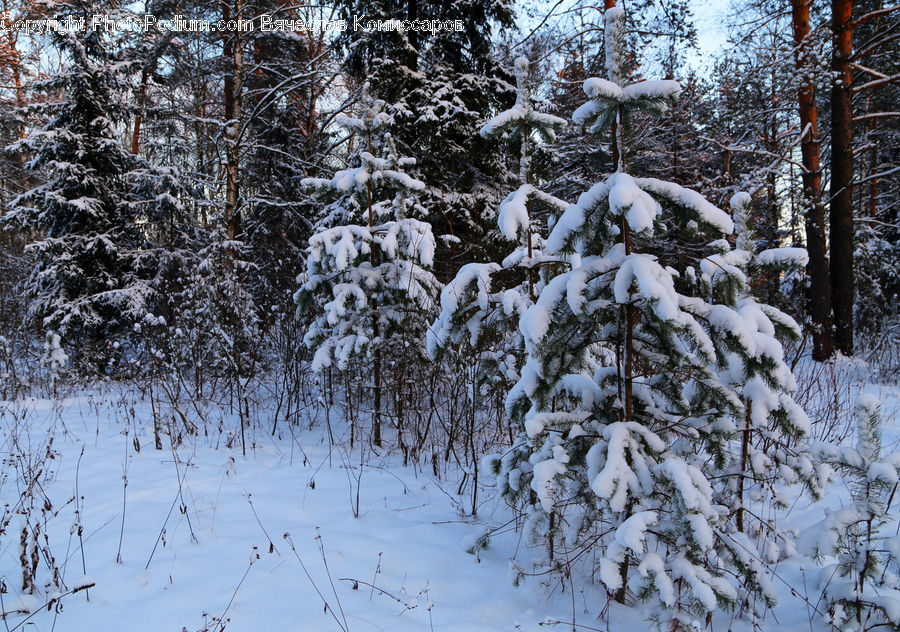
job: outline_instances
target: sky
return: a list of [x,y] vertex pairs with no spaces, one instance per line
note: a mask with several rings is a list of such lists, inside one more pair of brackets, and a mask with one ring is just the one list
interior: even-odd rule
[[[707,68],[722,51],[727,41],[730,15],[731,0],[689,0],[698,36],[698,49],[687,54],[686,59],[691,66],[700,69]],[[519,9],[519,26],[523,33],[530,33],[535,27],[552,24],[559,21],[564,21],[574,8],[588,6],[584,0],[523,0],[516,5]],[[602,11],[602,3],[593,3],[592,7],[596,6],[598,11]],[[655,0],[659,5],[671,0]],[[546,14],[552,10],[552,17],[548,20]],[[627,0],[617,0],[617,4],[623,1],[627,8]],[[565,28],[572,29],[572,24]]]
[[691,0],[691,7],[694,15],[698,36],[698,43],[699,51],[691,53],[688,57],[689,62],[701,67],[708,62],[720,52],[727,39],[727,29],[730,0]]

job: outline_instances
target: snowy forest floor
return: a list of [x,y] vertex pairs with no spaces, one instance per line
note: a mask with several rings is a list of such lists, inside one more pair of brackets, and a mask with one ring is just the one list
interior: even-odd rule
[[[513,562],[528,573],[539,551],[528,548],[511,526],[497,530],[488,548],[476,556],[466,553],[465,541],[511,520],[513,513],[484,486],[478,518],[467,517],[461,508],[472,500],[457,495],[460,471],[434,476],[432,470],[403,466],[401,456],[358,444],[350,451],[347,430],[333,420],[334,445],[322,425],[283,427],[272,437],[265,422],[247,430],[245,456],[239,436],[220,429],[240,427],[224,410],[209,418],[222,422],[172,448],[164,435],[164,450],[155,450],[150,403],[129,387],[109,385],[65,397],[0,402],[1,506],[6,506],[0,538],[1,630],[108,630],[193,632],[230,630],[367,631],[441,630],[446,632],[571,630],[613,630],[651,630],[649,615],[640,608],[606,608],[605,594],[595,583],[529,576],[515,588]],[[762,630],[811,630],[810,612],[817,600],[817,568],[786,562],[776,568],[779,604],[762,625]],[[846,485],[837,479],[822,505],[798,495],[786,518],[800,530],[822,519],[824,506],[839,506],[850,497]],[[900,389],[867,385],[883,401],[885,449],[898,445]],[[68,590],[92,586],[61,597],[61,607],[46,606],[56,596],[46,588],[54,566]],[[752,626],[719,612],[708,630],[751,630]],[[22,558],[36,570],[34,594],[23,594]],[[39,523],[36,548],[30,535],[22,553],[23,508],[30,508],[31,534]]]

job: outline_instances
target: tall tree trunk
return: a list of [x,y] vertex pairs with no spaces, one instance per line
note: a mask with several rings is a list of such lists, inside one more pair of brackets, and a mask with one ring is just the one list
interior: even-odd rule
[[[7,27],[6,32],[6,41],[5,45],[9,59],[8,67],[11,71],[16,102],[16,108],[20,113],[25,104],[21,70],[22,56],[17,47],[18,29]],[[27,159],[25,151],[18,151],[13,155],[19,167],[24,173]],[[11,19],[8,0],[2,0],[2,17],[5,18],[5,23],[9,25]],[[17,135],[20,140],[26,139],[26,128],[24,118],[17,126]],[[30,177],[23,173],[10,179],[21,177],[26,186]],[[0,215],[4,214],[3,206],[0,210]]]
[[854,350],[853,331],[854,278],[853,263],[853,218],[852,191],[854,171],[852,140],[852,109],[851,70],[850,63],[853,43],[852,0],[832,0],[832,21],[833,43],[831,68],[835,78],[832,89],[832,118],[830,231],[831,249],[831,281],[836,343],[839,350],[846,355],[852,355]]
[[744,483],[746,476],[747,463],[749,454],[750,439],[750,435],[752,427],[752,400],[745,400],[745,413],[744,428],[742,432],[738,478],[736,523],[736,527],[739,532],[744,533],[745,529],[744,520]]
[[[419,32],[414,29],[410,29],[406,34],[410,46],[412,50],[411,57],[409,64],[409,68],[414,71],[418,70],[419,44]],[[407,0],[407,19],[414,23],[418,18],[418,0]]]
[[[21,72],[20,68],[21,62],[21,57],[16,50],[16,60],[12,67],[12,71],[16,98],[16,105],[18,109],[24,108],[24,89],[21,78]],[[25,139],[26,133],[25,124],[23,120],[18,127],[18,133],[19,139]],[[10,35],[10,43],[11,47],[15,46],[15,39]]]
[[[624,309],[624,421],[633,422],[633,387],[634,361],[633,336],[635,324],[635,317],[634,308],[628,303]],[[625,173],[625,144],[624,134],[625,112],[624,107],[619,105],[616,121],[612,124],[612,155],[615,171]],[[614,595],[615,602],[625,604],[627,592],[627,581],[629,570],[629,559],[627,555],[619,565],[619,570],[621,585]],[[622,237],[626,256],[631,254],[631,243],[629,226],[627,220],[623,215],[622,220]],[[615,0],[604,0],[605,10],[615,7]],[[625,515],[630,517],[632,510],[632,504],[629,500],[625,509]]]
[[[767,183],[767,211],[768,215],[765,228],[766,248],[775,248],[779,247],[778,231],[780,219],[780,210],[777,192],[777,178],[774,170],[769,170],[766,177]],[[770,77],[770,103],[772,111],[766,131],[769,148],[773,155],[778,155],[779,151],[778,142],[778,95],[776,90],[777,80],[777,75],[773,67]],[[779,281],[773,276],[767,279],[765,283],[766,303],[775,304],[780,287]]]
[[[634,363],[634,334],[637,312],[630,302],[630,295],[629,301],[624,310],[625,316],[624,400],[625,421],[630,422],[634,421],[634,404],[633,385],[635,368]],[[617,171],[625,173],[625,140],[624,136],[625,112],[624,107],[620,105],[618,115],[618,138],[619,150]],[[629,559],[627,555],[619,567],[621,586],[615,595],[615,601],[624,604],[627,592],[627,580],[629,569]],[[627,218],[622,215],[622,238],[626,256],[631,255],[632,251],[630,228]],[[629,500],[625,509],[625,515],[630,517],[632,510],[632,504]]]
[[[132,132],[131,145],[131,153],[136,156],[139,153],[140,143],[140,135],[146,98],[147,87],[149,78],[149,73],[146,64],[149,61],[145,59],[141,73],[140,88],[137,103],[137,111],[135,115]],[[144,5],[144,14],[149,13],[149,0],[145,0]]]
[[139,96],[138,103],[138,110],[135,116],[132,134],[131,153],[135,155],[139,154],[140,140],[140,134],[143,116],[143,112],[146,96],[149,74],[146,68],[142,70]]
[[[204,146],[204,142],[206,134],[204,121],[207,113],[206,109],[207,97],[205,83],[195,88],[197,89],[193,91],[194,105],[194,119],[193,124],[196,142],[195,147],[195,161],[196,159],[195,171],[199,174],[206,175],[206,154]],[[198,214],[197,218],[206,231],[209,227],[209,219],[206,206],[202,205],[194,205]]]
[[[11,71],[12,75],[16,99],[16,105],[19,110],[24,106],[24,89],[21,76],[21,67],[22,57],[17,48],[18,30],[10,27],[11,18],[9,10],[9,5],[8,0],[3,0],[2,5],[2,16],[5,20],[6,27],[6,43],[7,53],[11,58],[8,66]],[[24,121],[18,125],[18,135],[21,140],[26,137]]]
[[[813,323],[813,358],[821,362],[832,356],[834,348],[830,278],[829,280],[825,223],[825,210],[822,198],[820,155],[820,144],[817,125],[818,116],[815,91],[815,81],[811,77],[800,86],[798,94],[799,112],[803,137],[801,151],[804,170],[802,176],[804,200],[808,207],[805,217],[805,232],[809,256],[807,271],[810,278],[809,301],[810,316]],[[813,0],[792,0],[793,29],[795,46],[795,59],[799,75],[809,77],[808,60],[805,50],[810,31],[810,5]]]
[[238,27],[234,32],[234,42],[226,45],[226,51],[231,48],[232,65],[230,81],[226,78],[225,90],[227,123],[225,132],[226,144],[226,179],[225,222],[228,239],[233,239],[240,234],[240,217],[238,211],[238,196],[240,144],[239,140],[242,99],[243,44],[240,23],[242,16],[242,0],[236,0],[235,5]]
[[[521,185],[529,185],[531,178],[531,169],[532,149],[530,137],[531,133],[530,123],[523,121],[523,127],[521,132],[520,169],[519,177]],[[530,299],[534,302],[536,298],[535,289],[531,217],[532,211],[532,203],[527,198],[526,208],[529,221],[526,227],[525,236],[528,259],[528,269],[527,274]],[[530,95],[530,87],[528,83],[528,66],[518,79],[519,83],[518,88],[520,93],[527,100],[524,105],[527,110],[531,110]],[[517,67],[517,74],[520,72]]]

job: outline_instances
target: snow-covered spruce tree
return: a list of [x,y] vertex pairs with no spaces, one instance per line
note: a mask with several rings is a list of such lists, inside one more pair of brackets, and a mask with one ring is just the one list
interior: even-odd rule
[[[64,62],[63,71],[40,85],[45,92],[64,96],[34,107],[50,121],[13,146],[15,150],[34,155],[27,167],[45,175],[46,182],[17,197],[4,221],[33,232],[38,238],[26,247],[38,261],[23,288],[30,302],[28,317],[34,323],[57,332],[65,342],[83,344],[76,360],[82,367],[96,369],[105,363],[105,344],[145,313],[156,263],[136,218],[139,212],[130,193],[129,175],[135,164],[134,157],[119,145],[116,128],[127,119],[125,64],[116,59],[116,44],[104,29],[90,29],[50,32]],[[89,0],[70,0],[53,5],[54,17],[61,20],[68,17],[86,19],[89,25],[93,14],[117,14],[117,4],[102,4]]]
[[382,386],[394,372],[387,370],[398,362],[411,363],[424,359],[425,330],[433,318],[440,285],[430,270],[434,259],[435,241],[430,224],[415,218],[427,214],[416,199],[425,189],[425,184],[404,172],[415,160],[400,155],[390,131],[394,119],[384,101],[372,99],[364,86],[359,116],[340,116],[337,122],[355,136],[355,149],[349,159],[349,168],[336,172],[331,179],[308,178],[303,185],[334,199],[327,207],[310,240],[303,283],[295,295],[299,316],[309,324],[303,341],[314,353],[312,366],[317,372],[330,367],[345,371],[353,358],[371,362],[373,385],[373,442],[381,446]]
[[816,471],[806,454],[789,441],[804,436],[808,420],[789,395],[794,383],[775,336],[775,324],[790,323],[777,311],[745,298],[746,276],[738,262],[748,263],[748,254],[733,251],[727,239],[734,231],[733,219],[695,192],[662,180],[634,177],[626,172],[628,115],[635,110],[661,114],[680,89],[675,81],[646,81],[624,85],[622,10],[613,8],[605,12],[608,79],[590,78],[583,87],[590,100],[572,117],[596,134],[617,122],[619,155],[618,171],[580,196],[562,215],[549,236],[545,252],[568,261],[571,268],[551,278],[519,322],[528,353],[522,376],[507,399],[508,410],[522,424],[521,440],[493,463],[504,495],[528,507],[530,538],[548,542],[551,564],[558,546],[581,550],[599,547],[598,576],[616,601],[647,600],[677,627],[692,613],[710,613],[718,607],[741,607],[753,594],[770,601],[773,593],[734,524],[734,503],[723,504],[710,478],[728,474],[738,458],[748,405],[752,406],[751,423],[784,446],[765,464],[760,450],[758,471],[779,482],[815,481]]
[[873,395],[861,394],[854,409],[858,440],[855,448],[825,444],[816,446],[815,457],[832,466],[850,479],[853,502],[844,508],[828,512],[827,518],[803,534],[800,541],[800,550],[816,558],[830,557],[837,560],[823,569],[821,575],[824,609],[832,626],[843,631],[882,630],[900,630],[900,538],[895,527],[898,513],[891,508],[900,478],[900,452],[883,454],[881,442],[882,426],[880,401]]
[[395,137],[408,155],[417,159],[409,174],[429,184],[421,199],[431,214],[428,219],[436,229],[458,239],[439,239],[435,266],[436,274],[443,280],[451,277],[463,262],[488,260],[502,242],[494,229],[496,208],[504,195],[505,156],[489,150],[490,141],[477,134],[480,125],[493,113],[508,108],[515,98],[511,75],[503,68],[494,53],[497,37],[516,23],[513,3],[508,0],[462,0],[451,2],[440,0],[341,0],[335,3],[342,18],[367,20],[422,19],[437,20],[445,24],[460,21],[463,30],[446,30],[429,34],[415,30],[391,31],[349,29],[336,39],[347,53],[345,67],[353,81],[370,81],[372,95],[393,105],[396,124]]
[[441,292],[441,312],[428,333],[428,352],[435,359],[448,347],[468,346],[476,362],[475,373],[483,395],[488,396],[495,391],[508,392],[509,387],[517,381],[524,358],[524,344],[517,327],[518,319],[533,302],[542,284],[537,272],[544,259],[542,254],[544,239],[530,217],[535,205],[545,206],[559,214],[569,205],[532,185],[531,159],[534,142],[553,142],[557,131],[565,125],[565,120],[534,110],[528,74],[530,62],[521,56],[515,62],[517,82],[517,100],[514,106],[488,121],[481,129],[481,136],[519,144],[519,187],[508,195],[499,207],[498,224],[504,238],[517,244],[513,251],[500,262],[465,264]]

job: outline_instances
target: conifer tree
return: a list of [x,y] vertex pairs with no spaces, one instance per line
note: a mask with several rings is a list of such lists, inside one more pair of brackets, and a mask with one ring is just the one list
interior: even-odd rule
[[435,241],[430,224],[417,218],[427,214],[417,198],[425,189],[425,184],[404,172],[415,160],[401,156],[390,130],[394,120],[384,101],[371,98],[364,86],[359,116],[340,116],[336,121],[355,136],[355,147],[347,169],[337,171],[331,179],[307,178],[303,185],[335,200],[328,205],[310,240],[303,283],[295,295],[299,313],[308,325],[303,342],[314,352],[312,368],[317,371],[330,367],[345,371],[353,358],[371,362],[374,385],[373,439],[377,446],[381,444],[381,391],[385,358],[422,357],[426,327],[432,320],[440,285],[430,270],[434,260]]
[[533,302],[541,285],[537,272],[544,261],[542,254],[544,239],[531,217],[535,205],[539,204],[559,213],[567,207],[566,203],[542,191],[532,183],[532,153],[536,142],[552,142],[566,121],[535,110],[529,78],[529,62],[525,57],[515,59],[517,83],[517,100],[514,107],[499,114],[483,125],[479,133],[486,138],[518,143],[519,155],[518,187],[500,205],[497,215],[500,232],[507,240],[517,244],[514,250],[500,262],[468,263],[461,268],[454,279],[441,292],[441,312],[428,334],[428,349],[433,358],[439,356],[448,345],[458,346],[463,342],[479,352],[477,371],[488,386],[510,384],[517,380],[523,359],[524,347],[517,326],[518,319]]
[[[47,93],[64,95],[62,100],[36,105],[38,112],[49,117],[49,121],[13,147],[18,151],[34,152],[29,168],[45,173],[46,182],[19,196],[13,203],[13,211],[4,219],[39,236],[27,248],[38,260],[24,288],[31,302],[28,315],[34,323],[56,332],[66,341],[82,340],[92,347],[142,317],[153,292],[151,280],[156,268],[156,259],[137,221],[142,211],[136,204],[134,172],[136,159],[118,143],[117,126],[127,120],[128,108],[122,97],[127,93],[127,65],[118,58],[114,37],[103,29],[88,28],[83,30],[55,31],[51,34],[66,63],[62,71],[39,86]],[[107,14],[116,19],[119,9],[116,4],[99,5],[91,0],[73,0],[54,5],[55,17],[60,20],[68,17],[90,21],[93,15]],[[100,358],[84,358],[96,368]]]
[[459,0],[451,2],[428,0],[339,0],[340,15],[346,20],[416,20],[437,21],[442,25],[434,32],[415,30],[348,29],[337,39],[347,53],[346,66],[351,79],[370,82],[372,94],[392,105],[398,127],[394,135],[417,164],[409,172],[429,185],[424,197],[433,226],[458,238],[446,247],[440,242],[436,273],[443,280],[452,276],[461,261],[487,260],[496,242],[490,232],[496,222],[493,213],[502,197],[501,176],[506,165],[489,147],[489,141],[477,134],[480,124],[493,113],[508,108],[515,96],[511,78],[492,53],[497,34],[514,25],[512,3],[507,0]]
[[605,133],[614,122],[618,131],[618,171],[586,192],[564,212],[548,237],[546,252],[568,263],[568,269],[550,279],[518,323],[528,351],[520,379],[507,398],[507,408],[523,429],[519,442],[493,463],[503,494],[528,506],[531,541],[547,541],[552,564],[555,547],[600,547],[599,577],[613,599],[646,599],[677,627],[689,613],[710,613],[719,606],[742,607],[750,593],[771,601],[773,595],[762,569],[750,562],[732,522],[733,507],[724,506],[710,475],[733,467],[741,426],[751,405],[753,427],[768,427],[784,447],[765,469],[769,476],[788,483],[802,481],[817,489],[816,470],[798,442],[809,422],[789,394],[795,385],[774,334],[783,319],[779,311],[745,300],[747,252],[735,251],[727,239],[735,229],[731,218],[697,193],[673,183],[627,173],[629,115],[637,110],[662,115],[681,89],[674,80],[627,83],[623,65],[625,50],[621,8],[606,10],[606,79],[588,78],[583,87],[589,99],[572,117],[593,133]]

